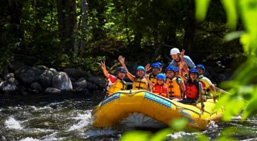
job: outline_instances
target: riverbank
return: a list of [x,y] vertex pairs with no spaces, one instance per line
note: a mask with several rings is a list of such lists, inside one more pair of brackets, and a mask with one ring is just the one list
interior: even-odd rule
[[8,95],[25,96],[29,94],[36,95],[41,94],[45,95],[52,94],[78,94],[86,95],[90,93],[94,93],[94,91],[101,90],[105,89],[105,81],[103,76],[93,76],[88,72],[72,68],[68,68],[58,72],[55,68],[49,68],[43,65],[33,66],[35,67],[28,66],[21,62],[17,62],[12,64],[8,73],[1,75],[0,82],[0,95]]

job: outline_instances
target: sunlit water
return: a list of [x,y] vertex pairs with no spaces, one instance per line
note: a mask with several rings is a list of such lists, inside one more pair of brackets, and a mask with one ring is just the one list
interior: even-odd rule
[[[96,128],[92,126],[91,113],[92,110],[96,104],[96,103],[89,99],[81,99],[79,100],[65,100],[57,102],[42,102],[36,103],[29,105],[24,105],[26,104],[11,106],[6,106],[0,107],[0,140],[10,140],[33,141],[43,140],[47,141],[51,140],[71,140],[75,139],[86,140],[118,140],[127,129],[123,127],[105,128]],[[233,121],[226,123],[225,122],[219,123],[211,122],[210,126],[205,131],[199,132],[177,132],[168,135],[169,140],[175,139],[184,140],[196,140],[196,136],[200,134],[205,134],[211,139],[216,139],[220,137],[222,129],[232,126],[240,130],[232,134],[234,138],[241,140],[257,140],[257,117],[249,118],[246,122],[242,123],[240,122],[241,116],[237,117],[234,117]]]

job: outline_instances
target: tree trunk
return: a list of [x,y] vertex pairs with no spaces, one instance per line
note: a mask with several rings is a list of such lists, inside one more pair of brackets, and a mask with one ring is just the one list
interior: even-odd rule
[[83,0],[81,1],[82,17],[82,26],[81,28],[82,34],[80,48],[84,48],[85,47],[87,38],[86,37],[86,32],[88,21],[88,5],[87,0]]
[[57,0],[57,6],[59,29],[60,45],[64,50],[65,53],[70,54],[74,51],[73,49],[75,41],[75,32],[77,24],[76,13],[76,0]]
[[10,16],[11,32],[14,36],[14,38],[23,40],[23,32],[21,30],[21,18],[20,20],[21,10],[22,6],[20,5],[19,4],[16,0],[10,0],[8,1],[9,3],[9,8]]
[[131,51],[133,52],[137,52],[140,51],[141,45],[141,41],[143,37],[143,36],[140,32],[136,32],[135,35],[132,49]]

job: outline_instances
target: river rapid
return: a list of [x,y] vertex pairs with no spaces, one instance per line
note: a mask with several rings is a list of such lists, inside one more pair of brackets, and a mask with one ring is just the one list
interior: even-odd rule
[[[47,141],[58,140],[73,140],[77,139],[82,140],[96,140],[113,141],[118,140],[128,129],[124,127],[100,128],[96,128],[92,126],[91,112],[98,102],[92,102],[96,100],[90,98],[81,98],[77,99],[69,99],[58,101],[48,101],[32,103],[28,104],[20,103],[8,105],[9,104],[1,105],[0,108],[0,140],[4,141],[7,140],[34,141],[43,140]],[[242,123],[240,121],[241,117],[239,116],[233,118],[232,122],[211,123],[207,130],[200,132],[178,132],[168,135],[169,140],[179,139],[186,140],[197,140],[196,137],[199,134],[206,134],[211,140],[215,140],[221,136],[227,133],[221,130],[232,126],[237,130],[232,133],[233,137],[240,140],[257,140],[257,116],[248,119]]]

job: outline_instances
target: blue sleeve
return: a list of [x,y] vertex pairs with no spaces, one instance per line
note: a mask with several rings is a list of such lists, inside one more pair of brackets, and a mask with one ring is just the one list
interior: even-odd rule
[[177,66],[177,64],[173,59],[169,65],[170,66],[174,67],[175,69]]
[[190,68],[195,68],[195,64],[194,63],[191,59],[190,57],[185,55],[184,58],[185,61]]

